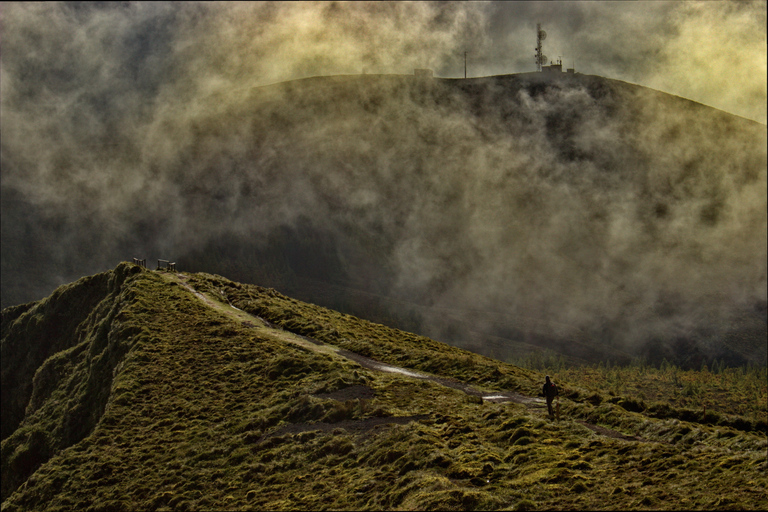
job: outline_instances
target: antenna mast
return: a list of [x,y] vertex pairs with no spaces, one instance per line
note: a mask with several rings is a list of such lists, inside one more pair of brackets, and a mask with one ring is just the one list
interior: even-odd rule
[[467,51],[465,51],[464,54],[464,77],[466,80],[467,76]]
[[537,67],[537,71],[542,72],[542,66],[546,61],[547,57],[542,54],[542,41],[546,39],[546,32],[541,29],[541,25],[540,22],[537,26],[537,42],[535,58]]

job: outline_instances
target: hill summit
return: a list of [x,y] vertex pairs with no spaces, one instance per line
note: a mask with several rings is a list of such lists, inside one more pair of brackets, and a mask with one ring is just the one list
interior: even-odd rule
[[114,270],[80,279],[40,301],[2,310],[2,510],[113,509],[524,509],[709,508],[766,509],[766,419],[673,407],[573,385],[554,377],[560,388],[557,419],[548,418],[540,393],[543,375],[422,337],[287,297],[272,289],[238,283],[216,275],[151,270],[121,262]]

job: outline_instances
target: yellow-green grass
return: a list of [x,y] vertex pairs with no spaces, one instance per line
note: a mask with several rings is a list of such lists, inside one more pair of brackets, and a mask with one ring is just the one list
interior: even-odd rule
[[[289,341],[281,331],[262,328],[255,317],[250,325],[226,309],[229,303],[291,331],[392,364],[466,382],[483,389],[537,393],[543,374],[485,358],[430,340],[287,298],[272,290],[230,282],[218,276],[198,274],[184,278],[168,273],[144,271],[131,274],[111,301],[116,312],[105,324],[107,347],[119,341],[131,346],[106,380],[110,395],[103,412],[89,435],[70,445],[61,447],[57,427],[80,383],[90,380],[98,350],[89,358],[72,356],[51,385],[50,395],[3,443],[3,478],[37,441],[29,432],[45,432],[52,455],[12,494],[3,496],[3,510],[113,509],[117,510],[386,509],[766,509],[766,434],[671,418],[657,419],[610,402],[611,395],[588,392],[575,384],[564,386],[561,421],[550,421],[542,408],[513,403],[481,403],[461,391],[431,381],[369,370],[333,353],[322,353]],[[374,398],[339,401],[318,396],[355,385],[370,387]],[[385,417],[417,417],[408,423],[370,425],[367,420]],[[182,286],[185,281],[218,305],[212,306]],[[617,433],[642,439],[633,441],[616,438]],[[602,434],[581,422],[604,427]],[[132,270],[125,264],[113,272]]]
[[564,365],[562,359],[552,354],[537,358],[525,358],[518,362],[522,366],[539,370],[571,385],[607,395],[615,402],[625,401],[629,407],[655,410],[659,414],[682,417],[712,424],[730,422],[741,428],[748,424],[757,429],[765,431],[768,420],[768,371],[765,367],[745,366],[738,368],[718,368],[711,370],[705,366],[700,370],[682,370],[671,364],[663,364],[659,369],[639,361],[627,366],[606,365],[570,366]]

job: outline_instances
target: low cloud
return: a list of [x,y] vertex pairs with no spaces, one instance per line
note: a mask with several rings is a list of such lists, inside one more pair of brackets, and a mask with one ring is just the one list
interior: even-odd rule
[[[577,70],[643,84],[765,122],[765,3],[440,3],[414,2],[153,4],[11,4],[3,8],[2,88],[3,304],[43,297],[57,285],[111,266],[119,259],[190,254],[230,236],[257,249],[287,238],[324,249],[295,257],[308,268],[338,265],[338,284],[415,309],[428,333],[450,337],[454,325],[491,335],[511,328],[548,336],[603,337],[629,344],[660,334],[682,336],[705,325],[727,324],[733,310],[766,300],[765,127],[754,125],[750,136],[730,138],[728,125],[705,114],[700,125],[689,124],[698,114],[667,112],[669,101],[650,92],[603,91],[587,78],[581,86],[537,90],[493,84],[473,92],[472,84],[430,87],[405,77],[351,77],[269,85],[319,75],[406,74],[427,67],[440,76],[462,77],[466,49],[470,76],[533,71],[536,21],[549,32],[545,47],[551,58],[575,59]],[[743,67],[731,73],[723,56],[738,46]]]

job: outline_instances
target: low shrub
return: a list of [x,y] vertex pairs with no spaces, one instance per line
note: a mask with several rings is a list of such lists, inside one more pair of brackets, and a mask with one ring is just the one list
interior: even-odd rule
[[632,398],[622,398],[618,403],[619,406],[631,412],[641,412],[645,410],[645,403],[641,400],[636,399]]
[[527,436],[524,436],[517,438],[512,444],[516,446],[522,446],[530,444],[534,442],[534,441],[531,437]]
[[513,510],[518,511],[531,511],[536,509],[535,503],[528,499],[522,499],[515,504]]
[[510,436],[510,442],[514,444],[517,440],[523,437],[529,437],[533,436],[533,432],[529,428],[525,427],[521,427],[516,429],[514,433]]

